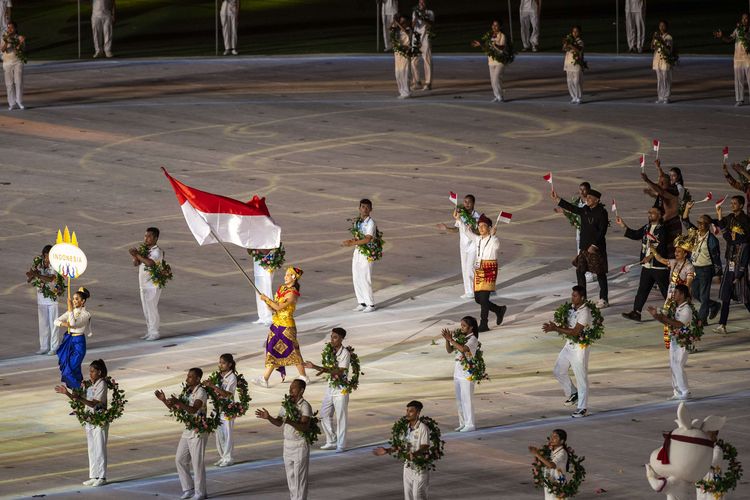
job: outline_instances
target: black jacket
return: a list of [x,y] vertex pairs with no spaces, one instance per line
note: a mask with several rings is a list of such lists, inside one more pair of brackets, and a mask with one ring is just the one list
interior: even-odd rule
[[[709,229],[707,243],[712,265],[714,269],[714,275],[719,276],[723,273],[722,266],[720,244],[718,239]],[[683,218],[682,221],[686,229],[697,229],[697,227],[691,222],[689,218]]]
[[[646,235],[650,226],[650,223],[648,223],[636,230],[629,228],[626,229],[624,236],[632,240],[640,240],[642,243],[640,255],[640,259],[642,262],[646,254],[643,245],[647,248],[649,243],[648,238]],[[667,235],[665,227],[661,224],[657,224],[652,233],[652,234],[658,241],[656,248],[657,253],[666,259],[667,253]],[[667,266],[655,259],[651,261],[652,268],[666,268]]]
[[572,204],[564,199],[560,198],[558,205],[565,210],[581,216],[580,239],[579,251],[587,251],[590,245],[595,245],[602,253],[606,255],[606,234],[609,224],[609,217],[607,211],[601,203],[591,209],[587,204],[581,207]]

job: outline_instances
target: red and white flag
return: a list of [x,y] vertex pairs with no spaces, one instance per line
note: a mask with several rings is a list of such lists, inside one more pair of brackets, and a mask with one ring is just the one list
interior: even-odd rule
[[617,210],[615,199],[614,200],[613,198],[612,203],[611,211],[616,214]]
[[723,149],[723,160],[726,162],[728,160],[729,156],[729,149],[726,145]]
[[512,214],[502,211],[501,211],[498,217],[497,222],[502,222],[508,224],[510,223],[512,218]]
[[645,235],[648,240],[652,242],[658,242],[658,238],[654,235],[648,231],[645,231]]
[[657,153],[657,157],[658,155],[658,154],[660,146],[660,141],[657,139],[653,139],[653,151]]
[[174,190],[189,228],[199,245],[218,243],[214,235],[222,242],[229,242],[244,248],[270,249],[280,246],[281,229],[271,218],[264,198],[255,197],[246,203],[227,197],[210,193],[192,188],[175,179],[163,168],[165,174]]
[[457,194],[451,191],[449,193],[449,198],[452,203],[456,206],[457,206]]
[[713,198],[712,192],[708,192],[705,198],[699,201],[695,202],[696,204],[706,202],[712,200]]
[[551,172],[549,172],[543,176],[544,180],[549,183],[552,184],[553,184],[552,176]]
[[645,169],[645,154],[641,154],[640,159],[640,166],[642,173]]
[[637,263],[635,263],[623,266],[621,269],[621,272],[624,273],[628,273],[632,268],[642,264],[639,262]]
[[710,226],[710,229],[713,235],[717,237],[721,235],[721,231],[719,227],[712,223]]
[[717,208],[723,205],[724,202],[727,196],[728,195],[723,195],[725,196],[716,201],[715,205]]

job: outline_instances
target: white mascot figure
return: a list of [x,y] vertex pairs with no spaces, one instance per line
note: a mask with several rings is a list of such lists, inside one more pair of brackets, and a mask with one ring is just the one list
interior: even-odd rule
[[702,422],[697,419],[691,420],[684,403],[680,403],[677,412],[677,422],[678,428],[664,435],[665,440],[663,446],[653,451],[650,457],[650,463],[646,465],[646,475],[649,482],[654,491],[665,494],[668,500],[686,500],[695,498],[695,483],[703,478],[710,469],[712,462],[714,443],[706,433],[710,431],[719,431],[724,425],[727,417],[708,416]]

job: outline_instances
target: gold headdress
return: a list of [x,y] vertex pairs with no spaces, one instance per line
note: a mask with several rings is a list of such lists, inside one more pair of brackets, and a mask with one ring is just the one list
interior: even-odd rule
[[295,276],[295,279],[298,280],[301,276],[303,274],[303,270],[299,268],[291,266],[287,267],[287,272],[292,271]]
[[674,243],[675,248],[679,247],[688,252],[692,252],[695,246],[698,239],[698,233],[696,229],[692,228],[685,234],[683,234],[675,238]]

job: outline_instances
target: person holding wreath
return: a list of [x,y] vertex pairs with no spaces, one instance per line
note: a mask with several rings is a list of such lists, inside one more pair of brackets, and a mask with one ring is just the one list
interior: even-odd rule
[[584,43],[581,37],[581,26],[573,26],[570,34],[566,35],[563,39],[563,43],[562,50],[566,53],[564,61],[564,71],[566,72],[568,88],[572,104],[580,104],[582,97],[582,79],[583,71],[587,68],[587,64],[584,59]]
[[499,250],[500,243],[496,235],[496,228],[492,228],[492,220],[482,213],[477,222],[477,229],[479,234],[475,234],[460,216],[458,210],[454,210],[453,216],[459,225],[459,229],[464,236],[473,243],[476,249],[474,264],[474,294],[475,302],[480,305],[480,322],[478,332],[484,332],[489,331],[488,320],[490,310],[496,314],[496,324],[501,325],[507,309],[507,305],[499,306],[490,301],[490,294],[496,290],[496,283],[498,271],[497,257]]
[[659,20],[658,29],[653,35],[651,47],[654,53],[652,65],[652,69],[656,72],[657,80],[657,92],[658,98],[655,104],[668,104],[671,95],[672,75],[672,70],[677,61],[674,45],[673,37],[667,32],[668,28],[668,24],[666,20]]
[[[451,233],[459,233],[459,248],[464,289],[464,294],[459,298],[466,299],[474,299],[474,265],[476,250],[474,243],[459,230],[461,224],[456,220],[453,228],[443,223],[436,224],[437,229]],[[463,207],[458,209],[460,217],[469,225],[472,232],[477,234],[477,221],[481,215],[475,209],[475,196],[471,194],[467,194],[463,200]]]
[[[550,450],[549,458],[541,453],[543,451],[533,445],[528,447],[529,452],[543,465],[541,481],[564,483],[569,472],[569,455],[566,442],[567,438],[567,433],[562,429],[554,429],[549,437],[547,446]],[[545,496],[545,500],[560,500],[559,496],[550,491],[549,487],[545,484],[544,488]]]
[[[238,383],[236,364],[232,354],[226,353],[220,356],[218,365],[219,369],[220,386],[208,381],[204,384],[212,389],[220,398],[233,400]],[[224,467],[233,465],[233,438],[234,418],[231,418],[222,413],[221,416],[221,423],[216,432],[216,445],[219,456],[219,460],[214,465],[220,467]]]
[[73,296],[67,299],[67,311],[55,320],[55,326],[68,329],[57,351],[58,362],[61,373],[61,381],[70,389],[78,389],[83,379],[81,365],[86,353],[86,336],[92,336],[91,323],[91,314],[87,311],[85,304],[90,295],[89,291],[82,286]]
[[488,62],[492,88],[494,96],[493,102],[504,102],[503,80],[503,76],[506,64],[510,64],[513,60],[513,55],[506,45],[506,36],[501,30],[501,25],[499,21],[493,20],[490,31],[482,37],[482,41],[476,40],[472,41],[471,46],[477,48],[483,48],[488,57]]
[[[412,15],[412,29],[415,36],[419,36],[420,43],[418,50],[411,59],[411,74],[413,87],[416,91],[424,83],[421,91],[431,90],[432,82],[432,28],[435,21],[435,13],[426,7],[426,0],[418,0],[418,5],[413,8]],[[424,74],[424,81],[422,82],[419,64],[422,59]]]
[[[107,458],[107,446],[109,423],[100,426],[87,423],[84,427],[87,439],[89,466],[89,479],[81,483],[86,486],[98,487],[106,484]],[[90,363],[89,374],[91,383],[87,388],[84,396],[79,392],[70,392],[67,387],[61,385],[55,386],[55,391],[66,396],[72,400],[79,402],[96,412],[107,409],[107,368],[105,362],[99,358]]]
[[471,373],[464,366],[464,360],[474,358],[480,345],[478,340],[479,328],[476,319],[470,315],[461,319],[460,328],[456,333],[444,328],[441,333],[445,341],[445,348],[449,354],[455,352],[454,383],[459,420],[459,425],[455,430],[461,432],[472,432],[476,430],[473,405],[473,398],[475,382]]
[[132,259],[133,266],[138,267],[138,274],[140,295],[144,316],[146,321],[147,331],[141,338],[148,341],[154,341],[160,338],[159,330],[160,320],[158,305],[162,289],[154,283],[147,268],[155,266],[163,259],[163,253],[157,244],[160,234],[159,228],[149,227],[145,231],[143,244],[138,248],[130,248],[129,253]]
[[[292,405],[289,410],[283,404],[277,417],[273,417],[265,408],[256,410],[256,418],[267,420],[276,427],[283,427],[283,458],[291,500],[303,500],[307,499],[310,445],[304,434],[309,431],[313,414],[312,407],[303,397],[306,386],[306,381],[296,378],[290,385],[288,398],[284,401],[289,401]],[[296,413],[298,418],[291,414]]]
[[[206,476],[204,459],[208,433],[199,432],[195,429],[186,428],[183,432],[176,453],[175,461],[183,493],[181,499],[203,500],[207,497]],[[154,394],[171,412],[182,411],[190,415],[202,416],[206,414],[208,398],[208,393],[201,383],[203,373],[202,369],[195,367],[188,370],[184,388],[187,392],[187,401],[183,401],[179,398],[173,395],[167,398],[162,390],[156,390]],[[193,476],[191,478],[191,465]]]
[[3,68],[9,106],[8,110],[13,110],[15,105],[21,110],[25,109],[23,102],[23,67],[26,62],[25,47],[25,36],[17,34],[17,25],[15,21],[10,21],[2,35],[2,40],[0,43],[0,51],[2,54]]
[[379,259],[380,255],[373,255],[373,245],[379,246],[383,243],[380,241],[381,235],[377,228],[375,221],[370,216],[373,207],[370,199],[362,199],[359,203],[359,216],[354,222],[352,233],[362,236],[342,241],[342,246],[349,247],[355,247],[352,260],[352,274],[353,284],[358,305],[354,310],[369,313],[375,310],[375,305],[372,287],[372,281],[371,277],[373,262]]
[[719,39],[727,43],[734,43],[735,50],[733,59],[735,92],[736,100],[735,106],[742,106],[744,103],[744,87],[747,85],[750,92],[750,15],[746,12],[741,14],[741,17],[735,29],[727,38],[720,29],[714,33],[714,37]]
[[396,14],[390,26],[390,31],[391,49],[394,54],[394,65],[395,77],[399,92],[398,99],[405,99],[411,97],[410,84],[410,72],[411,66],[410,61],[412,56],[411,51],[411,40],[412,34],[411,29],[407,24],[407,19],[403,15]]
[[387,454],[400,453],[405,455],[403,474],[404,492],[404,500],[426,500],[428,496],[429,480],[430,476],[429,468],[420,469],[411,465],[413,461],[421,457],[425,457],[430,454],[430,428],[419,418],[424,405],[419,401],[413,400],[407,404],[405,420],[408,424],[405,439],[405,450],[400,450],[395,447],[378,447],[373,450],[373,454],[377,456],[383,456]]
[[54,323],[58,315],[58,297],[64,293],[66,286],[62,276],[53,270],[50,264],[49,255],[52,245],[46,245],[43,249],[41,255],[34,258],[33,265],[30,270],[26,272],[27,281],[37,288],[37,307],[39,326],[39,338],[40,348],[35,354],[56,355],[59,343],[59,332]]
[[294,313],[300,293],[299,279],[303,273],[302,269],[289,266],[286,271],[283,284],[279,287],[275,295],[275,300],[261,294],[261,298],[274,312],[266,343],[265,370],[263,375],[254,380],[255,384],[265,388],[269,387],[268,381],[273,371],[278,369],[283,381],[286,376],[286,366],[295,365],[299,373],[299,379],[308,382],[305,372],[304,362],[297,339],[296,323],[294,319]]
[[[318,374],[325,373],[329,374],[330,379],[321,405],[320,416],[322,428],[326,438],[326,443],[319,449],[328,450],[334,449],[338,452],[344,452],[346,443],[348,406],[349,398],[349,391],[341,389],[337,381],[347,381],[351,359],[351,350],[343,346],[343,342],[346,335],[346,330],[337,326],[331,330],[329,346],[335,360],[334,366],[329,367],[315,365],[307,360],[304,364],[306,368],[317,370]],[[334,432],[334,419],[336,423],[336,432]]]

